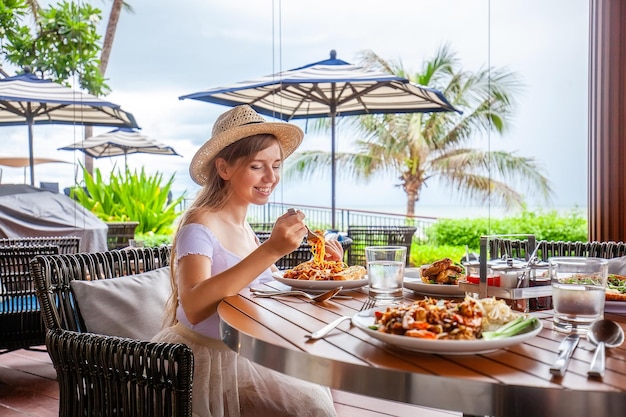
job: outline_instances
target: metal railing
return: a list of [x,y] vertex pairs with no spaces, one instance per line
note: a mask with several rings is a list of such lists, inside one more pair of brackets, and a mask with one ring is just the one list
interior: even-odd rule
[[[336,208],[335,213],[335,223],[337,232],[346,232],[350,226],[413,226],[417,229],[414,236],[419,239],[425,239],[425,229],[437,221],[436,217],[408,216],[400,214],[360,210]],[[270,203],[260,206],[250,206],[248,213],[248,221],[255,230],[270,230],[275,219],[286,212],[289,207],[301,210],[306,213],[307,224],[313,229],[330,230],[332,222],[332,212],[330,208],[317,206],[283,203]]]

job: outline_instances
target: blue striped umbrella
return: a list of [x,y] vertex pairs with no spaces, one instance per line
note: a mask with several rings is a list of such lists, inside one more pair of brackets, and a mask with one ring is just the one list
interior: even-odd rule
[[112,157],[124,155],[124,161],[126,167],[127,165],[127,155],[137,153],[164,155],[174,155],[181,156],[171,147],[163,144],[154,139],[142,134],[140,131],[130,128],[118,128],[106,133],[91,137],[79,142],[58,149],[61,150],[79,150],[94,158]]
[[248,104],[258,112],[265,115],[284,120],[331,117],[331,158],[332,164],[331,183],[332,227],[335,228],[335,178],[336,174],[335,157],[336,148],[335,133],[335,120],[337,116],[372,114],[457,111],[438,90],[411,83],[408,79],[372,70],[337,59],[336,52],[332,50],[329,59],[252,80],[181,96],[180,99],[194,99],[229,106]]
[[34,183],[33,124],[62,124],[102,126],[118,126],[137,127],[137,123],[131,114],[121,109],[119,105],[112,103],[89,94],[77,91],[52,81],[38,78],[27,69],[23,74],[0,79],[0,125],[28,125],[29,143],[30,171],[31,186]]

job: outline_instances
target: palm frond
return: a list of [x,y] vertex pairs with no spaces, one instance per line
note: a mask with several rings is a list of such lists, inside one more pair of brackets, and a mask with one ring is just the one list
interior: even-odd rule
[[[454,106],[463,110],[463,114],[448,112],[369,115],[340,118],[336,126],[350,129],[358,139],[354,142],[356,152],[336,154],[337,175],[366,183],[372,176],[384,173],[395,173],[400,180],[400,185],[407,194],[408,211],[418,201],[421,188],[431,181],[437,181],[451,188],[456,194],[481,203],[488,202],[509,207],[518,206],[524,202],[524,195],[539,196],[548,201],[552,192],[549,182],[534,159],[518,156],[514,153],[486,151],[471,146],[477,137],[493,133],[499,138],[508,128],[514,115],[517,95],[521,93],[523,86],[516,74],[502,68],[487,68],[472,72],[463,70],[457,54],[445,43],[436,52],[433,58],[424,62],[420,72],[411,72],[405,68],[400,60],[386,60],[369,49],[359,54],[361,64],[370,68],[407,78],[414,82],[438,89]],[[286,178],[305,177],[330,174],[331,157],[329,152],[302,152],[291,157],[285,169]],[[317,119],[314,124],[316,129],[329,131],[330,127],[329,119]]]

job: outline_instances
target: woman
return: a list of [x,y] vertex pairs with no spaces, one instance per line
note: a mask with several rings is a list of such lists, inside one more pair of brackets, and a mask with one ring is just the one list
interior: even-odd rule
[[[216,309],[222,299],[236,294],[246,287],[270,281],[278,259],[298,248],[306,233],[302,213],[281,215],[276,221],[269,239],[261,245],[246,219],[249,204],[265,204],[278,183],[282,163],[301,143],[304,133],[297,126],[285,123],[268,123],[249,106],[243,105],[234,108],[220,116],[214,125],[212,137],[197,152],[190,165],[190,175],[195,182],[203,186],[194,202],[184,215],[174,240],[172,258],[172,295],[167,310],[169,326],[156,335],[154,340],[188,344],[194,353],[193,413],[200,416],[336,416],[329,389],[284,375],[254,364],[231,351],[220,339]],[[330,241],[327,246],[330,257],[336,260],[342,259],[343,251],[338,241]]]

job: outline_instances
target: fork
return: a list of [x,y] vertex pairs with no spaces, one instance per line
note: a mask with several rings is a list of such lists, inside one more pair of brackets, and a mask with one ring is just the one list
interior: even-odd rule
[[[295,290],[284,290],[270,289],[254,288],[250,288],[251,294],[258,296],[270,296],[293,295],[302,295],[312,300],[315,296],[319,294],[310,294],[305,291]],[[354,297],[346,295],[334,295],[330,298],[337,299],[353,299]]]
[[[352,319],[352,316],[342,316],[309,335],[306,335],[307,338],[311,340],[315,340],[323,338],[341,323],[349,319]],[[376,301],[375,299],[368,297],[365,301],[360,310],[361,312],[369,309],[375,307]]]
[[[321,240],[321,236],[317,234],[310,230],[310,229],[306,224],[305,226],[307,233],[307,239],[310,240],[314,240],[318,241]],[[297,214],[296,210],[294,208],[290,208],[287,210],[290,215],[294,215]]]

